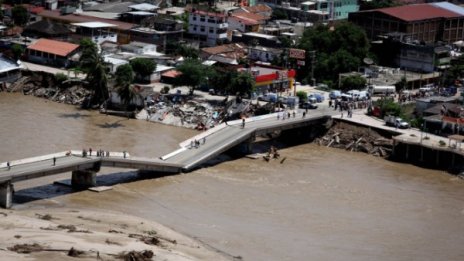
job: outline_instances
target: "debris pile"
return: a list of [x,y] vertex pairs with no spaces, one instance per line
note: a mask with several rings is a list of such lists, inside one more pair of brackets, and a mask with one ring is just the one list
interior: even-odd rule
[[85,98],[91,94],[90,90],[85,89],[79,81],[70,82],[66,84],[62,84],[59,86],[55,81],[53,75],[44,73],[35,73],[28,76],[23,76],[15,82],[7,86],[7,92],[21,92],[26,95],[32,95],[38,97],[45,98],[56,102],[75,105],[82,104]]
[[136,119],[145,119],[149,121],[159,122],[164,124],[196,129],[203,130],[214,126],[220,123],[224,117],[223,116],[223,107],[214,106],[206,102],[198,102],[191,100],[182,104],[176,104],[169,102],[159,102],[152,106],[147,107],[136,115]]
[[341,122],[336,124],[322,137],[315,140],[319,145],[324,146],[345,149],[345,150],[368,153],[375,156],[386,157],[390,156],[392,151],[393,143],[392,139],[386,138],[375,131],[368,128],[355,126]]

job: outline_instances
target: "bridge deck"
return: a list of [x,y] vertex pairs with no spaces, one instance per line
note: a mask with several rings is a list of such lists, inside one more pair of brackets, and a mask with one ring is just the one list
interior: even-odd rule
[[[291,117],[284,120],[277,118],[277,114],[260,116],[247,119],[243,129],[241,120],[233,121],[218,126],[189,139],[180,144],[181,148],[167,155],[157,158],[148,158],[134,157],[121,152],[111,152],[109,157],[102,157],[92,156],[82,157],[82,152],[78,151],[72,151],[72,153],[61,152],[32,158],[14,161],[10,162],[10,167],[8,167],[6,162],[0,164],[0,184],[7,181],[14,182],[76,170],[97,169],[101,166],[158,171],[172,173],[176,173],[190,170],[211,158],[217,156],[223,152],[247,140],[252,139],[257,135],[259,135],[278,130],[282,130],[301,127],[309,125],[322,119],[326,119],[330,118],[330,114],[319,111],[313,111],[305,117],[302,117],[302,113],[298,113],[295,117]],[[199,140],[201,145],[196,148],[190,146],[192,140]],[[53,158],[57,158],[54,166],[53,162]],[[203,144],[203,138],[206,140]]]

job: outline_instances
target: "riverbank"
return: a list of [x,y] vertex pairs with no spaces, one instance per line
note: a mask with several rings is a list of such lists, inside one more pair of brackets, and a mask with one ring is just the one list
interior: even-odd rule
[[87,209],[46,208],[42,209],[0,210],[0,217],[0,254],[3,260],[12,260],[33,258],[39,260],[73,260],[74,256],[82,260],[172,260],[176,261],[187,260],[230,260],[220,254],[206,248],[203,244],[152,221],[121,213],[104,211],[94,211]]

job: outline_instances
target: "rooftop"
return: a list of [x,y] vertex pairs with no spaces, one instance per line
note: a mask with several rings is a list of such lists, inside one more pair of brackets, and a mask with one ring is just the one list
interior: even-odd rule
[[417,21],[438,18],[450,18],[463,16],[456,12],[452,11],[430,4],[415,4],[413,5],[409,5],[378,9],[376,9],[377,11],[397,18],[404,21]]
[[128,7],[134,10],[145,11],[153,11],[159,8],[158,6],[146,3],[142,3],[142,4],[131,5]]
[[61,56],[66,56],[78,48],[79,48],[79,45],[74,44],[66,42],[59,41],[46,39],[45,38],[41,38],[33,44],[27,47],[27,49],[39,51],[47,53],[55,54]]
[[83,22],[81,23],[72,23],[72,25],[79,26],[79,27],[94,28],[101,28],[116,27],[116,25],[108,23],[102,22]]
[[0,73],[9,71],[20,68],[17,64],[12,61],[8,59],[5,59],[1,54],[0,57]]
[[135,25],[131,23],[124,22],[96,17],[89,16],[85,15],[75,14],[61,15],[59,11],[53,10],[45,10],[39,14],[41,16],[45,18],[48,18],[68,23],[72,23],[95,22],[99,22],[110,23],[117,26],[116,28],[120,30],[128,30],[134,27]]

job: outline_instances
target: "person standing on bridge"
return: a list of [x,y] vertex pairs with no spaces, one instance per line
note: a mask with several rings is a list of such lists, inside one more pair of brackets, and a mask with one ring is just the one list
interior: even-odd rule
[[57,165],[56,164],[56,157],[54,155],[53,160],[53,166]]

